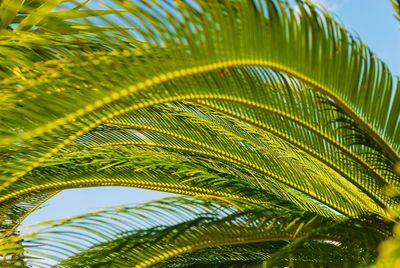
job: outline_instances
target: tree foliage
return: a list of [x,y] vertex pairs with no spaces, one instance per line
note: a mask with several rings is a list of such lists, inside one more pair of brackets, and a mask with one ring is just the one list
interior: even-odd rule
[[[0,85],[0,251],[5,265],[45,267],[54,263],[59,267],[213,267],[294,266],[351,267],[368,265],[374,262],[380,242],[392,236],[392,229],[398,219],[395,212],[399,203],[400,167],[400,82],[362,41],[354,37],[324,9],[308,1],[297,1],[296,5],[284,0],[140,1],[107,0],[101,5],[93,1],[51,0],[2,0],[0,4]],[[59,191],[72,188],[112,185],[127,186],[176,193],[182,196],[140,205],[105,210],[41,225],[29,235],[17,236],[15,230],[24,218]],[[399,4],[391,1],[397,13]]]

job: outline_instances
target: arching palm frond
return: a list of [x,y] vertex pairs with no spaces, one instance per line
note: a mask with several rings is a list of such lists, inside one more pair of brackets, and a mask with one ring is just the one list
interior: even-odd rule
[[[49,224],[44,228],[26,237],[24,243],[31,246],[26,253],[30,256],[48,255],[48,247],[53,248],[52,258],[59,262],[58,267],[148,267],[168,260],[178,266],[180,262],[191,258],[191,254],[173,259],[178,255],[190,253],[200,259],[208,250],[199,250],[211,246],[218,247],[223,253],[225,245],[238,245],[246,249],[250,254],[242,258],[250,258],[264,251],[264,255],[258,261],[268,261],[272,264],[288,262],[301,263],[314,262],[334,265],[339,260],[349,265],[373,260],[374,252],[360,251],[364,244],[378,243],[385,235],[383,230],[373,236],[364,234],[366,226],[355,227],[354,224],[346,221],[334,221],[311,213],[282,209],[251,209],[244,212],[240,212],[224,205],[206,201],[177,197],[138,206],[107,210]],[[312,259],[312,254],[307,258],[308,248],[317,247],[337,248],[346,254],[338,259]],[[307,243],[299,242],[294,246],[288,247],[288,241],[307,237]],[[214,262],[225,261],[216,250]],[[291,256],[287,254],[282,254],[281,250],[292,252]],[[41,246],[42,239],[47,242]],[[228,261],[234,262],[234,257]],[[355,236],[358,242],[354,243]]]
[[[368,264],[374,260],[376,244],[390,236],[391,225],[398,220],[390,212],[399,205],[399,198],[392,195],[400,185],[400,86],[388,68],[359,40],[351,35],[326,11],[307,1],[299,1],[295,11],[287,0],[227,1],[223,0],[203,1],[105,1],[104,6],[88,1],[23,1],[3,0],[0,4],[0,25],[2,37],[0,41],[0,161],[0,251],[9,263],[19,261],[22,239],[15,236],[15,229],[24,217],[58,191],[71,188],[118,185],[165,191],[200,198],[204,201],[180,198],[114,212],[108,211],[65,221],[23,238],[27,248],[25,260],[41,254],[62,261],[59,265],[70,266],[177,265],[251,265],[255,264],[308,265],[315,262],[324,266]],[[132,215],[152,224],[146,226],[109,224],[115,219],[121,222]],[[71,241],[60,228],[72,228]],[[207,262],[202,259],[214,250],[216,255]],[[177,219],[166,227],[159,215],[164,219]],[[148,217],[138,216],[137,211],[147,211]],[[344,257],[335,259],[329,249]],[[82,244],[74,244],[77,238],[82,239]],[[47,265],[37,260],[38,267]]]
[[[98,155],[109,162],[102,167],[96,167],[93,171],[83,170],[91,178],[85,180],[83,175],[76,175],[82,185],[92,186],[96,184],[95,177],[107,178],[105,182],[110,183],[114,177],[109,174],[105,175],[106,167],[128,162],[133,166],[145,164],[143,152],[127,152],[123,155],[118,155],[118,160],[114,159],[111,153],[107,155],[107,150],[116,148],[144,146],[148,150],[164,150],[184,153],[186,157],[193,155],[193,161],[201,161],[205,157],[211,157],[212,161],[218,161],[244,168],[248,172],[258,173],[259,181],[249,180],[255,187],[267,189],[276,184],[278,188],[283,183],[295,188],[338,211],[354,215],[372,211],[383,216],[383,212],[366,196],[362,196],[360,189],[337,175],[316,160],[299,151],[294,150],[288,145],[268,134],[257,130],[232,119],[228,120],[220,115],[214,114],[209,115],[203,114],[204,119],[199,117],[200,113],[207,110],[200,110],[194,107],[169,105],[129,114],[123,117],[114,119],[109,126],[99,128],[79,138],[71,155],[58,160],[61,166],[66,160],[72,163],[57,171],[55,163],[44,170],[39,168],[37,172],[32,172],[33,180],[29,180],[27,175],[22,183],[17,183],[10,187],[8,192],[4,192],[2,202],[14,197],[18,197],[22,194],[48,189],[76,186],[78,183],[66,184],[73,173],[75,161],[86,147],[92,147],[87,152],[87,159]],[[47,174],[46,169],[54,170],[58,174],[63,174],[57,185],[54,181],[60,175]],[[134,163],[131,155],[141,155]],[[53,180],[52,184],[46,186],[45,182],[49,179]],[[241,175],[231,175],[231,182]],[[125,169],[125,176],[131,176],[130,171]],[[316,188],[324,188],[316,192],[309,190]],[[210,178],[208,183],[219,185]],[[148,155],[149,159],[156,158],[156,155]],[[95,174],[94,170],[101,170],[101,174]],[[63,156],[68,155],[68,151],[63,150]],[[122,180],[116,180],[115,184],[122,183]],[[174,159],[168,159],[168,163],[173,163]],[[82,168],[83,164],[78,164],[78,169]],[[183,170],[190,170],[189,168],[179,167]],[[144,178],[136,178],[136,183]],[[347,198],[347,206],[342,205]],[[98,185],[103,184],[99,178]],[[191,109],[190,113],[183,109]],[[124,176],[121,170],[119,176]],[[198,178],[194,182],[199,184]],[[42,183],[38,189],[38,182]]]
[[[95,60],[78,61],[63,74],[63,79],[49,78],[30,88],[29,92],[38,91],[34,104],[25,104],[10,117],[5,118],[7,133],[17,125],[25,133],[19,138],[13,136],[3,139],[4,145],[16,140],[35,138],[38,141],[47,137],[45,147],[33,163],[24,163],[25,171],[11,177],[13,181],[44,161],[63,147],[88,130],[123,112],[119,101],[131,102],[130,111],[144,106],[148,98],[148,105],[168,100],[185,99],[212,98],[207,90],[212,90],[216,98],[221,94],[214,88],[203,86],[201,91],[180,86],[168,86],[172,81],[182,82],[191,87],[192,81],[200,82],[222,69],[251,65],[272,68],[303,81],[314,90],[328,96],[375,140],[389,158],[389,166],[398,161],[396,135],[395,106],[389,105],[393,89],[391,74],[382,64],[382,72],[374,72],[374,68],[381,68],[381,63],[372,57],[371,53],[351,39],[338,24],[331,20],[326,14],[322,15],[311,7],[301,9],[301,19],[305,21],[297,26],[297,19],[283,4],[267,2],[266,7],[270,13],[263,17],[264,10],[255,5],[239,3],[237,8],[222,16],[224,5],[213,4],[196,7],[204,10],[200,12],[188,3],[173,7],[168,3],[162,4],[157,8],[166,11],[155,19],[153,14],[145,15],[149,12],[143,9],[140,17],[133,20],[121,14],[116,15],[138,27],[137,34],[142,34],[145,39],[144,47],[118,54],[114,51],[99,57]],[[168,12],[190,13],[190,20],[201,21],[204,25],[196,25],[205,31],[196,37],[193,33],[180,32],[181,20],[174,21]],[[381,105],[389,109],[385,118],[378,118],[372,107],[373,97],[377,89],[383,96]],[[277,38],[283,34],[274,34],[282,31],[281,19],[292,25],[283,32],[287,35],[299,38],[298,42],[283,38],[269,43],[270,34]],[[308,38],[308,25],[320,28],[313,30],[316,39],[310,48],[304,46],[300,38]],[[80,94],[69,94],[62,90],[67,82],[71,83],[77,79],[81,81],[77,85]],[[130,16],[138,15],[137,10],[146,7],[132,3],[125,7]],[[327,59],[310,58],[316,53],[306,52],[318,48]],[[258,36],[261,42],[250,42],[249,32]],[[389,140],[384,140],[377,134],[384,130],[386,135],[393,135]],[[337,68],[343,72],[340,79],[336,79],[332,74]],[[290,51],[301,52],[295,62],[290,55]],[[54,119],[46,118],[38,107],[42,107],[49,111],[48,115]],[[200,43],[206,36],[215,38],[212,43]],[[154,49],[159,56],[158,65],[153,65]],[[341,31],[345,35],[336,41],[335,33]],[[21,125],[21,115],[31,119],[24,121],[25,126]],[[108,43],[115,43],[118,38],[112,35]],[[155,24],[163,20],[170,22],[163,26]],[[215,29],[216,25],[226,25],[227,29]],[[154,32],[157,28],[160,36],[154,40]],[[74,134],[66,134],[68,128],[75,129]],[[372,104],[357,104],[360,100],[368,101]],[[332,47],[337,47],[343,54],[332,51]],[[341,63],[354,62],[354,68]],[[113,66],[118,66],[118,72],[110,72]],[[160,87],[163,92],[146,89]],[[56,141],[48,142],[50,136],[57,137]],[[314,77],[311,82],[301,76]],[[369,123],[381,125],[378,130]],[[110,85],[115,89],[115,94],[110,93]],[[84,93],[89,103],[81,100]],[[275,11],[283,18],[277,17],[275,24]],[[230,18],[237,18],[235,23],[229,22]],[[48,65],[45,71],[54,73]],[[279,50],[272,46],[279,42]],[[320,69],[314,64],[325,64]],[[236,42],[230,41],[235,33]],[[227,34],[221,35],[217,33],[223,30]],[[52,87],[56,92],[48,94]],[[220,90],[229,90],[221,85]],[[356,113],[353,109],[360,109],[360,113]],[[307,66],[313,66],[312,73]],[[102,69],[108,76],[102,76]],[[372,89],[361,90],[364,86]],[[162,48],[158,47],[160,43],[164,44]],[[336,59],[331,61],[333,53]],[[360,68],[368,64],[369,68]],[[323,84],[332,84],[329,88]],[[307,20],[316,21],[308,24]],[[357,69],[360,74],[353,74]],[[349,47],[355,51],[350,53]],[[287,66],[293,65],[289,71]],[[19,99],[27,99],[20,95]],[[46,91],[38,90],[45,87]],[[364,98],[365,92],[370,92]]]

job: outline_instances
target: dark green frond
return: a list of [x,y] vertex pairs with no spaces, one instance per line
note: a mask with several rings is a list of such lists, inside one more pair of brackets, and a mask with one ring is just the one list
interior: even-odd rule
[[[64,267],[148,267],[168,260],[183,254],[188,253],[200,256],[203,249],[210,247],[223,247],[229,245],[239,245],[256,249],[264,250],[264,260],[272,264],[281,264],[285,262],[304,263],[316,262],[320,264],[334,262],[332,255],[330,260],[319,257],[315,259],[306,259],[318,256],[309,251],[314,247],[319,248],[322,255],[327,255],[322,248],[336,248],[345,254],[341,259],[343,263],[353,263],[370,262],[374,257],[374,250],[365,252],[365,245],[376,244],[389,235],[390,231],[382,229],[376,230],[366,225],[357,226],[347,221],[337,222],[315,215],[294,210],[283,212],[282,211],[253,209],[241,212],[227,206],[206,201],[183,198],[173,198],[136,207],[107,210],[53,223],[24,239],[26,245],[44,245],[30,248],[27,253],[31,256],[40,256],[41,252],[46,252],[46,256],[61,261],[57,266]],[[53,254],[48,256],[48,246],[53,248]],[[366,228],[371,228],[366,235]],[[179,257],[175,263],[179,265]],[[358,236],[357,243],[353,240]],[[183,260],[188,257],[182,255]]]

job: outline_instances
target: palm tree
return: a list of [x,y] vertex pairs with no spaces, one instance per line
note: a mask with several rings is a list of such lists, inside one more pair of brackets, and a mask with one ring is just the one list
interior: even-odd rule
[[[106,0],[102,7],[89,1],[57,0],[2,0],[0,6],[0,67],[1,94],[0,99],[0,249],[4,265],[44,267],[56,263],[58,267],[226,267],[233,266],[254,267],[350,267],[369,265],[375,261],[379,243],[391,237],[399,201],[397,194],[400,182],[400,84],[387,67],[361,41],[354,37],[324,9],[306,1],[298,1],[296,6],[285,0],[140,1]],[[59,191],[71,188],[113,185],[127,186],[176,193],[180,195],[140,205],[114,208],[40,225],[32,234],[17,236],[16,228],[24,218]]]

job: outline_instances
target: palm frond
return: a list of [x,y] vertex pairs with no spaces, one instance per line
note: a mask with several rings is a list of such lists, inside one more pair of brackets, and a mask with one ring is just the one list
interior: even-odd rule
[[246,203],[269,207],[274,199],[280,200],[282,207],[296,206],[308,211],[312,211],[328,217],[339,217],[314,200],[278,182],[268,183],[265,178],[254,172],[225,164],[206,158],[178,154],[158,149],[134,147],[128,147],[124,146],[114,151],[102,148],[84,150],[80,147],[69,153],[64,152],[64,157],[57,159],[38,169],[25,179],[22,183],[13,185],[8,192],[3,193],[1,199],[1,210],[16,215],[15,211],[9,211],[12,207],[41,194],[69,188],[115,185],[120,185],[172,192],[182,194],[207,197],[237,203]]
[[[64,151],[61,159],[55,159],[53,163],[49,162],[45,168],[39,168],[20,183],[15,184],[2,194],[1,202],[3,211],[7,211],[9,207],[44,192],[76,187],[107,185],[122,185],[194,195],[208,195],[218,198],[237,198],[261,204],[269,202],[263,197],[249,199],[249,196],[275,195],[279,193],[283,199],[293,202],[307,210],[317,211],[324,215],[328,212],[314,201],[319,201],[342,213],[355,216],[373,212],[383,216],[384,212],[377,209],[360,190],[340,178],[313,159],[308,159],[307,155],[300,154],[270,135],[257,133],[239,122],[226,119],[216,114],[207,115],[205,110],[200,110],[193,106],[181,105],[171,105],[145,110],[114,119],[108,127],[99,128],[78,139],[72,152]],[[180,158],[176,154],[166,157],[156,152],[161,149],[183,153],[185,158],[191,155],[190,161],[205,164],[211,161],[203,157],[212,157],[211,162],[220,161],[244,167],[245,171],[227,174],[223,165],[215,165],[214,170],[201,170],[192,165],[175,161]],[[295,191],[291,195],[284,194],[288,189],[282,182],[315,198],[308,201]],[[123,154],[104,151],[110,149],[110,144],[114,148],[128,147],[128,150],[122,150]],[[137,146],[151,146],[146,151],[132,149]],[[322,189],[317,192],[304,191],[313,188]],[[82,145],[96,148],[84,151]],[[257,172],[250,177],[243,174]],[[131,129],[136,121],[136,130]],[[83,162],[78,162],[81,153]],[[135,168],[134,172],[128,166]]]
[[0,215],[0,238],[6,237],[10,236],[14,234],[21,223],[29,214],[37,210],[41,205],[55,194],[55,192],[48,191],[45,193],[38,193],[34,196],[22,200],[22,197],[19,202],[11,204],[6,202],[7,203],[2,204],[2,207]]
[[398,0],[391,0],[392,5],[395,11],[395,15],[398,20],[400,20],[400,1]]
[[[66,67],[69,73],[64,75],[62,83],[77,81],[73,70],[79,71],[79,94],[68,94],[63,90],[57,94],[44,94],[39,89],[45,86],[48,92],[52,87],[56,92],[63,88],[54,78],[47,79],[42,83],[36,83],[28,92],[38,92],[34,104],[26,104],[10,117],[3,120],[8,122],[3,143],[10,145],[12,141],[19,140],[18,145],[33,138],[43,145],[43,139],[54,141],[45,143],[47,148],[36,157],[36,161],[28,161],[24,164],[15,163],[10,182],[5,183],[4,187],[30,171],[82,134],[111,118],[124,112],[124,102],[130,103],[130,111],[145,106],[145,97],[149,100],[148,105],[179,99],[200,99],[199,93],[212,98],[203,86],[201,91],[180,86],[167,86],[178,80],[186,85],[194,80],[201,82],[221,70],[246,66],[255,66],[271,68],[303,82],[313,90],[326,95],[368,133],[394,163],[398,161],[397,150],[397,117],[392,112],[393,106],[389,105],[393,89],[393,78],[385,66],[326,14],[312,6],[302,5],[298,16],[282,3],[273,1],[265,3],[265,10],[256,3],[237,3],[235,9],[224,11],[225,5],[213,2],[196,6],[184,2],[178,7],[163,2],[151,4],[154,10],[164,10],[156,17],[147,9],[146,4],[130,3],[120,7],[128,12],[114,15],[137,28],[136,33],[147,41],[133,50],[120,52],[112,51],[91,61],[82,63],[82,58],[71,67]],[[174,13],[182,14],[180,19],[196,21],[198,29],[203,29],[204,33],[183,32],[178,29],[182,23]],[[377,117],[373,111],[378,106],[379,110],[388,109],[386,117]],[[371,105],[379,91],[381,103]],[[8,135],[17,127],[23,135]],[[249,42],[255,33],[262,42]],[[118,38],[112,34],[108,43],[115,44]],[[29,118],[24,126],[20,125],[22,115]],[[49,111],[48,119],[38,107],[42,107]],[[118,65],[119,73],[109,72],[113,67]],[[314,58],[315,53],[309,53],[310,49],[322,51]],[[154,54],[158,55],[157,64],[153,64]],[[166,21],[165,26],[158,25],[158,21]],[[107,77],[101,77],[102,71],[107,72]],[[313,36],[308,35],[313,24]],[[75,131],[67,137],[68,129]],[[296,62],[291,56],[296,51]],[[111,83],[115,91],[109,92]],[[106,35],[102,34],[101,38],[105,42]],[[83,78],[90,74],[90,81]],[[225,49],[214,47],[216,43]],[[313,39],[312,46],[307,40]],[[153,91],[159,86],[161,91]],[[231,41],[234,35],[237,42]],[[215,28],[220,24],[223,29]],[[87,96],[84,101],[81,94]],[[103,20],[111,25],[110,20]],[[269,40],[274,35],[274,41]],[[124,73],[124,79],[119,78]],[[334,75],[340,75],[340,80]],[[139,104],[132,103],[133,99]]]
[[[325,266],[371,264],[377,244],[391,235],[390,228],[398,220],[391,211],[399,206],[399,198],[390,194],[400,189],[400,99],[400,84],[387,67],[359,40],[353,36],[325,10],[307,1],[297,1],[296,12],[286,0],[138,1],[107,0],[103,6],[90,1],[56,0],[2,0],[0,4],[0,238],[0,255],[5,255],[3,265],[26,265],[20,259],[32,260],[37,267],[45,267],[42,257],[60,262],[60,267],[103,266],[200,265],[240,266],[265,265],[321,265]],[[54,193],[65,188],[119,185],[171,192],[204,199],[181,197],[136,206],[104,211],[44,225],[44,229],[22,237],[16,236],[15,229],[23,218]],[[338,253],[343,257],[335,259],[330,252]],[[392,1],[395,11],[399,10],[399,3]],[[213,256],[207,262],[203,256]]]
[[[299,249],[299,255],[305,254],[319,243],[323,246],[343,247],[343,253],[348,245],[359,255],[346,254],[350,262],[354,263],[368,257],[373,259],[373,252],[359,252],[360,248],[365,244],[377,243],[387,235],[384,230],[375,230],[374,234],[364,235],[366,226],[357,227],[345,221],[340,223],[315,215],[294,210],[285,212],[281,211],[252,209],[244,212],[239,212],[228,206],[207,201],[179,197],[166,199],[140,206],[107,210],[53,223],[48,223],[46,227],[24,238],[25,245],[31,245],[26,253],[30,256],[40,256],[42,251],[48,256],[47,246],[53,248],[51,257],[56,261],[62,261],[57,266],[62,267],[110,266],[115,267],[148,267],[185,253],[196,252],[201,249],[212,247],[223,247],[227,245],[242,245],[261,244],[270,249],[276,247],[281,249],[289,245],[286,241],[298,240],[305,236],[312,241],[313,246],[305,244],[297,243],[297,248],[306,247],[303,251]],[[272,251],[271,257],[265,259],[279,263],[290,260],[286,253],[283,259],[276,257]],[[356,246],[353,238],[360,235],[368,240],[358,240],[360,244]],[[292,262],[298,258],[294,252]]]

